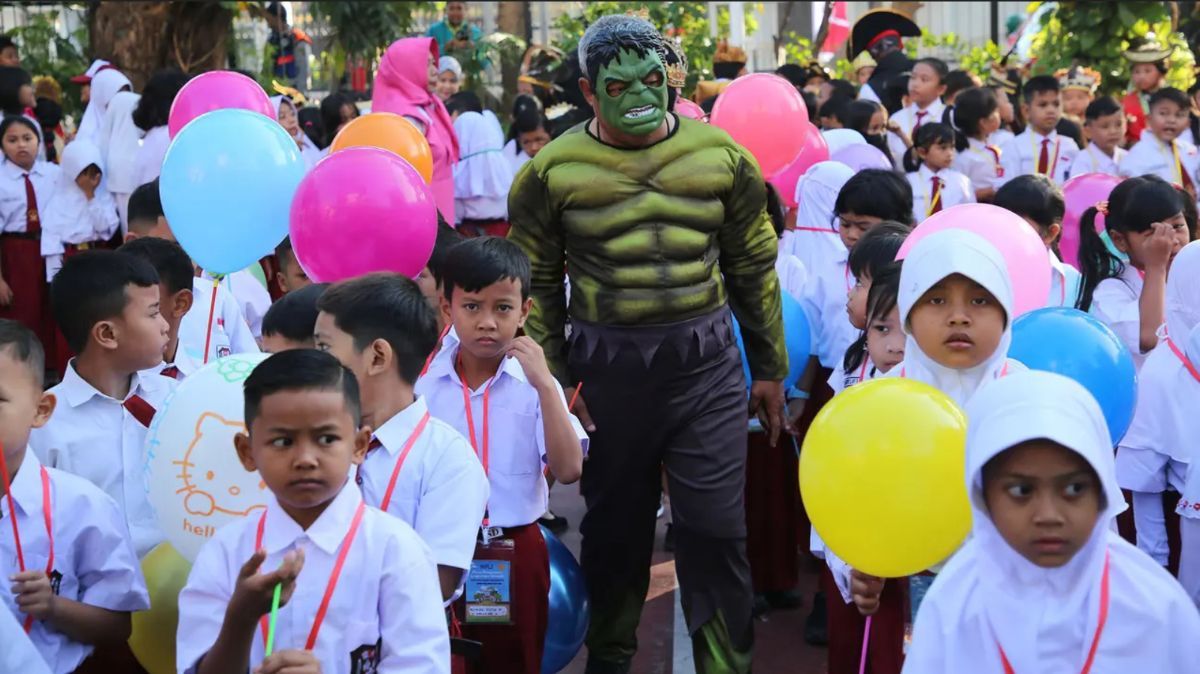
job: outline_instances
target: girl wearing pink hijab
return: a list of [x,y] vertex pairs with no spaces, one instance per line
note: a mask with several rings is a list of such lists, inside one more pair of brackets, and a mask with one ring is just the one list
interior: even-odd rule
[[390,112],[404,116],[421,129],[429,143],[433,154],[434,168],[431,186],[438,209],[447,222],[455,222],[453,166],[459,161],[459,147],[451,119],[445,107],[433,92],[436,84],[439,53],[436,39],[425,37],[399,39],[389,46],[381,62],[375,79],[372,112]]

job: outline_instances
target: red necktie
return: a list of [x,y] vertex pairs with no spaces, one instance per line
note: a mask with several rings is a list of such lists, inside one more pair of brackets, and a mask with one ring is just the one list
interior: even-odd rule
[[1036,171],[1038,174],[1047,175],[1049,168],[1049,150],[1048,152],[1049,138],[1043,140]]
[[930,207],[929,212],[931,214],[939,212],[942,210],[941,180],[936,176],[931,177]]
[[26,233],[31,234],[40,232],[40,223],[36,192],[33,184],[28,173],[23,174],[25,186],[27,204],[26,219]]
[[124,401],[123,406],[139,423],[148,428],[156,412],[156,410],[144,399],[138,395],[134,394]]
[[1177,158],[1177,168],[1183,188],[1189,192],[1194,194],[1194,184],[1187,170],[1182,161],[1182,158],[1173,140],[1172,145],[1173,152]]
[[181,373],[178,367],[173,365],[169,365],[161,370],[160,375],[177,380],[181,380]]
[[916,121],[913,127],[913,135],[915,133],[922,123],[923,117],[927,115],[928,113],[924,111],[918,111],[916,114]]

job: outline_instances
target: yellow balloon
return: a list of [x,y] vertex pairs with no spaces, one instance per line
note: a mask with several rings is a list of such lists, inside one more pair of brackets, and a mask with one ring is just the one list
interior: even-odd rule
[[178,620],[177,597],[185,585],[192,565],[168,543],[164,542],[153,549],[142,561],[142,569],[149,592],[151,607],[148,611],[134,613],[132,617],[132,633],[128,643],[139,663],[151,674],[172,674],[176,671],[175,654],[176,631]]
[[814,527],[830,549],[854,568],[878,577],[902,577],[923,571],[945,560],[961,545],[970,529],[971,517],[965,481],[966,417],[953,401],[933,387],[905,378],[884,378],[856,385],[831,400],[815,418],[805,437],[799,464],[800,487],[804,505]]

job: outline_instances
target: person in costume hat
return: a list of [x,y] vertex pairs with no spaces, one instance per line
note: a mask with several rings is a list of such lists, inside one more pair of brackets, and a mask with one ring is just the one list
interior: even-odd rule
[[851,64],[855,75],[855,80],[859,86],[864,86],[873,74],[877,66],[876,62],[869,52],[865,51],[856,56]]
[[1012,140],[1015,135],[1023,132],[1025,124],[1020,105],[1020,93],[1022,85],[1022,75],[1019,69],[1006,67],[1007,58],[998,63],[994,63],[985,85],[995,91],[1000,104],[999,109],[1002,124],[1000,129],[990,135],[987,144],[999,147]]
[[1130,49],[1123,52],[1124,57],[1131,63],[1131,79],[1132,89],[1122,100],[1122,106],[1125,110],[1128,121],[1126,139],[1128,144],[1137,143],[1146,127],[1146,120],[1149,113],[1149,97],[1160,88],[1168,69],[1167,61],[1174,48],[1162,44],[1153,33],[1148,33],[1143,39],[1133,44]]
[[1059,82],[1062,93],[1064,115],[1077,122],[1082,122],[1088,105],[1094,98],[1096,92],[1102,81],[1102,77],[1099,72],[1091,68],[1076,65],[1068,69],[1061,69],[1054,73]]
[[855,22],[848,45],[848,58],[854,59],[862,52],[868,52],[876,63],[875,69],[860,91],[860,98],[877,101],[884,105],[890,115],[903,108],[903,97],[907,90],[898,86],[897,82],[902,75],[911,71],[914,62],[903,52],[903,37],[920,37],[921,29],[908,15],[893,9],[880,8],[868,11]]
[[713,72],[716,80],[698,82],[694,97],[695,102],[702,103],[719,95],[736,78],[746,74],[747,54],[741,47],[729,45],[727,41],[722,40],[718,44],[713,60]]

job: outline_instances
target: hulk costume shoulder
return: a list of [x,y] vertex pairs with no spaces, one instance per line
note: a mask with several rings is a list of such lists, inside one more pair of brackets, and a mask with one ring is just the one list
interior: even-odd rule
[[525,330],[544,347],[553,372],[566,382],[564,329],[568,313],[562,284],[566,272],[571,282],[570,315],[582,321],[612,325],[656,325],[683,321],[715,311],[728,301],[740,323],[753,378],[761,380],[781,380],[787,373],[778,281],[774,271],[778,243],[766,209],[766,187],[755,160],[722,130],[697,121],[673,117],[677,125],[667,138],[646,148],[624,149],[598,141],[582,124],[545,146],[516,176],[509,197],[510,238],[524,249],[531,261],[533,307]]

